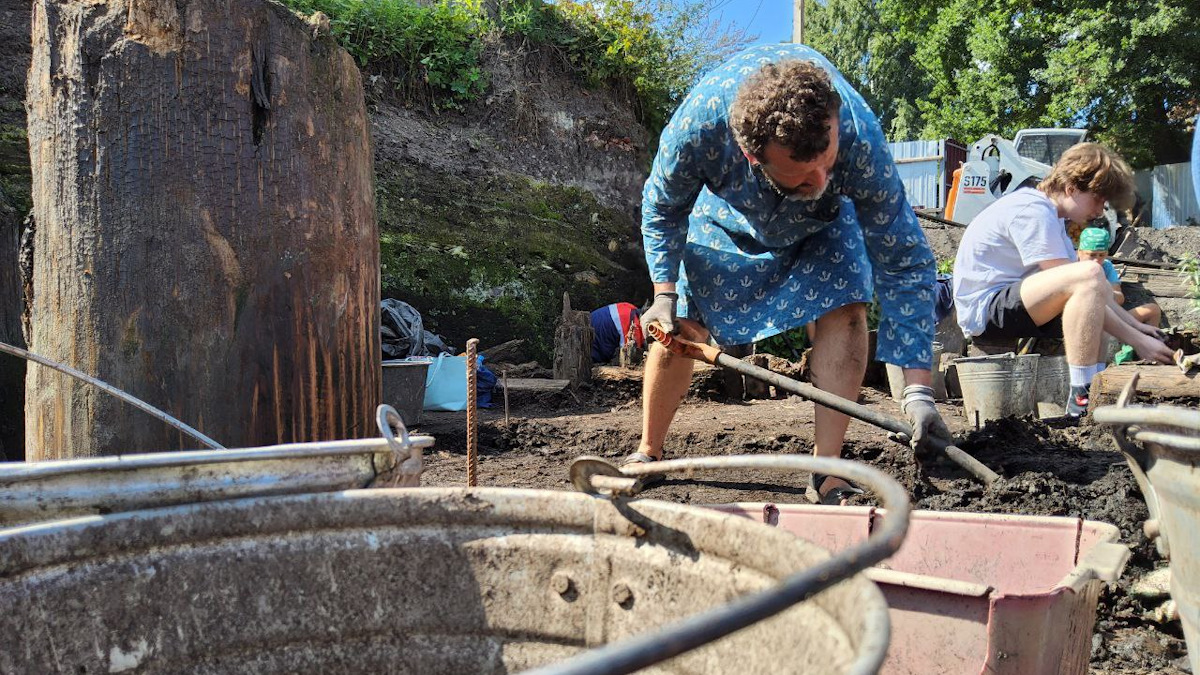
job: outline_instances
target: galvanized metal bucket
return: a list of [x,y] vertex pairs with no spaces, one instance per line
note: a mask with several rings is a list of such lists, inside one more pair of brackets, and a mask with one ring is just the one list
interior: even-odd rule
[[382,438],[293,444],[255,448],[156,453],[24,463],[0,463],[0,527],[89,515],[99,515],[181,504],[259,496],[336,491],[367,487],[386,475],[389,485],[417,486],[422,468],[422,451],[435,443],[431,436],[409,436],[394,408],[381,406],[377,413]]
[[[685,505],[556,491],[434,488],[365,490],[220,501],[0,529],[0,634],[21,636],[19,648],[0,650],[0,672],[320,672],[507,673],[538,667],[562,673],[622,672],[701,673],[876,673],[887,649],[888,610],[878,589],[854,570],[875,563],[900,545],[907,522],[907,502],[893,481],[881,489],[896,518],[861,547],[833,556],[793,535],[744,519]],[[593,470],[577,478],[577,483],[619,493],[626,478]],[[795,456],[797,465],[845,475],[827,461]],[[715,468],[684,460],[655,470]]]
[[1039,354],[1008,354],[961,358],[954,361],[963,398],[964,415],[969,423],[978,428],[988,421],[1013,416],[1021,416],[1038,413],[1035,392],[1035,379]]
[[1177,605],[1187,644],[1192,671],[1200,673],[1200,538],[1197,534],[1200,530],[1200,411],[1174,406],[1127,406],[1136,385],[1136,378],[1127,387],[1118,405],[1098,408],[1095,412],[1095,420],[1110,427],[1135,476],[1149,509],[1150,518],[1145,525],[1146,534],[1155,539],[1159,553],[1170,559],[1171,579],[1171,594]]

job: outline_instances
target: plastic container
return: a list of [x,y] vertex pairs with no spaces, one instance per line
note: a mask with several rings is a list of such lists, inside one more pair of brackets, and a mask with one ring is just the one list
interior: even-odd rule
[[[1104,582],[1118,579],[1130,552],[1117,541],[1120,532],[1110,524],[1071,518],[914,511],[904,546],[882,566],[868,569],[865,575],[879,586],[888,602],[893,638],[881,673],[898,674],[980,675],[1087,674],[1098,597]],[[749,503],[709,507],[776,525],[833,552],[862,542],[885,513],[872,507],[837,507]]]
[[1060,417],[1066,414],[1065,406],[1070,392],[1070,373],[1068,364],[1065,356],[1043,356],[1038,359],[1035,389],[1038,416],[1042,418]]
[[465,411],[467,406],[466,356],[450,356],[442,353],[430,363],[426,377],[426,385],[423,406],[426,411]]
[[1037,402],[1035,394],[1037,365],[1039,358],[1038,354],[1018,355],[1010,352],[1006,354],[963,358],[954,361],[963,399],[964,414],[968,422],[979,428],[987,421],[1013,416],[1033,415],[1037,413]]
[[382,384],[383,402],[395,408],[399,413],[405,426],[418,425],[423,410],[426,388],[426,380],[431,360],[386,360],[382,364]]

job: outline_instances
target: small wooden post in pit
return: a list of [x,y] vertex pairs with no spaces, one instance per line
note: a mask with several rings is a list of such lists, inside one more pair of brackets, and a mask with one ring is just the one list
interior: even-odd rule
[[594,332],[591,326],[589,311],[572,311],[569,295],[564,292],[563,301],[563,312],[557,327],[555,335],[554,362],[553,371],[555,379],[568,380],[572,389],[591,380],[592,361],[590,356]]

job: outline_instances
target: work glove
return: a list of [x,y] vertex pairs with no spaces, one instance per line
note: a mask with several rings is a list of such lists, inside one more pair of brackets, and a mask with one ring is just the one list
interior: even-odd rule
[[930,386],[915,384],[906,386],[903,392],[902,409],[912,425],[912,432],[910,436],[910,444],[917,455],[928,456],[936,452],[931,442],[934,437],[949,443],[952,439],[951,434],[936,409],[934,402],[933,391]]
[[640,317],[645,339],[649,343],[648,326],[656,321],[666,333],[676,333],[676,307],[678,299],[678,294],[673,292],[660,292],[655,295],[651,305]]

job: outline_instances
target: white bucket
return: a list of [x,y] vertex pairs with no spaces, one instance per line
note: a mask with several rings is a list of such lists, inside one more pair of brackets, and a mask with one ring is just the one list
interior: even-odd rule
[[1037,404],[1035,393],[1036,376],[1039,354],[1019,355],[1007,354],[957,359],[954,361],[963,397],[964,414],[969,422],[977,428],[989,420],[1036,414]]
[[1060,417],[1066,414],[1065,405],[1070,392],[1070,373],[1068,364],[1065,356],[1043,356],[1038,361],[1036,378],[1035,393],[1037,404],[1037,411],[1040,418]]

